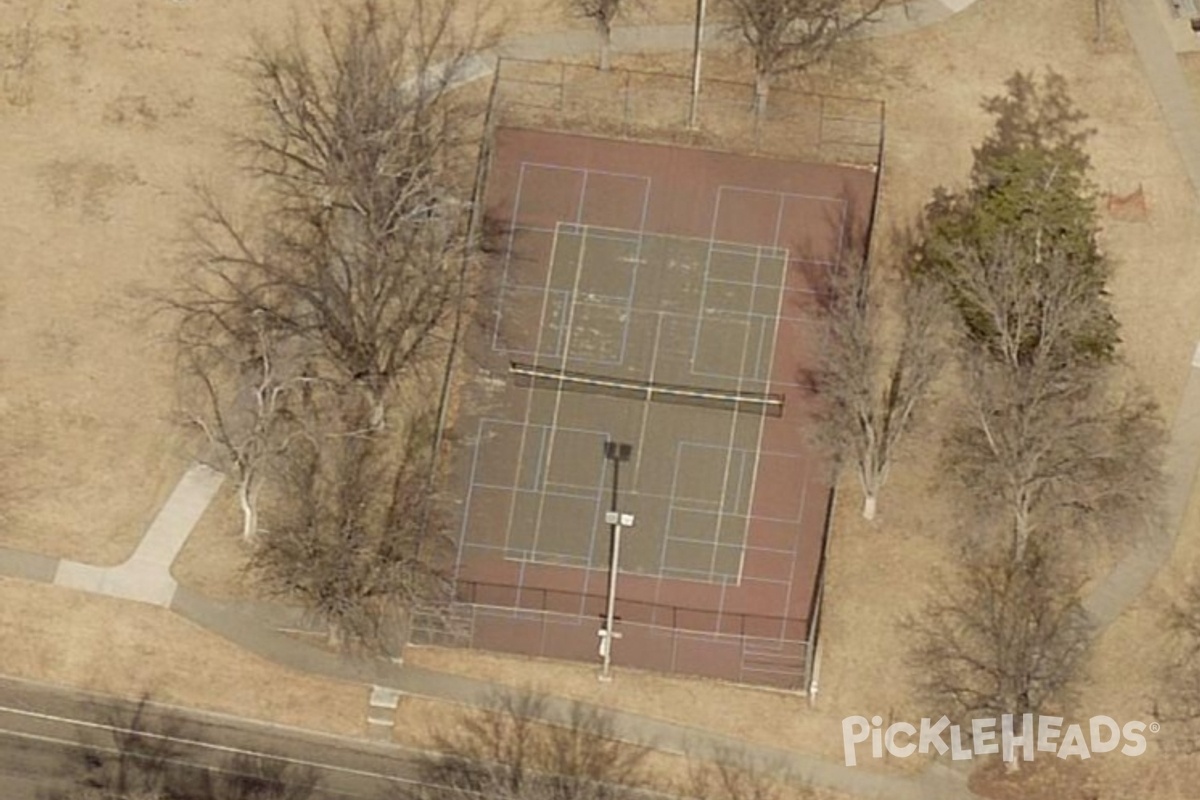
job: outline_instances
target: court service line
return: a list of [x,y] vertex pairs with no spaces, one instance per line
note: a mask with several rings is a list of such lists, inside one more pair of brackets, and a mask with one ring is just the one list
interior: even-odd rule
[[845,204],[845,198],[835,196],[814,195],[776,190],[755,188],[737,184],[720,184],[718,188],[718,193],[725,191],[747,193],[776,195],[782,197],[790,197],[808,200],[815,200]]
[[522,164],[535,168],[550,171],[590,172],[594,174],[625,179],[646,181],[648,176],[641,174],[618,172],[587,167],[576,167],[565,165],[534,161],[523,161]]
[[[640,474],[640,470],[650,411],[652,404],[652,395],[648,395],[646,399],[642,404],[642,412],[638,435],[637,449],[633,473],[635,481]],[[655,332],[652,344],[649,377],[649,382],[651,386],[655,385],[662,326],[662,314],[656,314]]]
[[[604,240],[632,242],[638,238],[639,231],[608,226],[592,225],[562,220],[556,223],[556,227],[545,227],[527,224],[514,224],[510,230],[538,233],[555,233],[559,226],[571,233],[579,233],[579,229],[587,228],[591,232],[592,238]],[[652,236],[687,242],[698,242],[712,245],[713,252],[735,255],[751,256],[759,246],[765,249],[769,246],[718,239],[702,236],[691,236],[683,234],[661,234],[650,232],[645,232],[647,236]],[[787,248],[774,248],[783,253]]]

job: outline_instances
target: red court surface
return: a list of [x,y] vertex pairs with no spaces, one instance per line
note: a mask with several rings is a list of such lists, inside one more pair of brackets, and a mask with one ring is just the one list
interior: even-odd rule
[[[875,189],[875,170],[796,163],[699,150],[509,128],[496,131],[485,197],[495,291],[492,327],[469,344],[472,373],[455,429],[462,446],[454,472],[461,494],[456,615],[470,647],[595,662],[607,589],[610,531],[603,514],[613,502],[612,468],[602,455],[606,440],[633,442],[635,457],[622,471],[614,503],[639,519],[622,540],[613,664],[795,689],[804,683],[812,615],[831,496],[830,467],[813,454],[804,424],[809,397],[798,377],[814,362],[816,295],[824,271],[850,248],[862,247]],[[688,402],[661,392],[627,390],[633,385],[681,387],[769,399],[778,405]],[[559,378],[518,381],[522,370]],[[590,376],[567,387],[560,376]]]

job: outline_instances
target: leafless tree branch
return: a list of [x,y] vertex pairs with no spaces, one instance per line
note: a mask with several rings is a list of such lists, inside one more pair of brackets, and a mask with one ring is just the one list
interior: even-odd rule
[[843,463],[854,467],[864,494],[863,517],[874,519],[878,495],[885,483],[898,445],[914,422],[916,411],[945,360],[945,352],[940,333],[944,303],[939,288],[915,275],[900,276],[899,331],[890,343],[882,321],[881,293],[873,277],[871,266],[864,258],[852,256],[829,268],[819,365],[815,378],[819,407],[819,434]]
[[857,33],[866,25],[878,19],[878,13],[886,0],[723,0],[724,10],[728,17],[728,32],[739,39],[753,56],[754,64],[757,113],[764,114],[771,82],[781,75],[791,72],[801,72],[826,59],[838,45]]

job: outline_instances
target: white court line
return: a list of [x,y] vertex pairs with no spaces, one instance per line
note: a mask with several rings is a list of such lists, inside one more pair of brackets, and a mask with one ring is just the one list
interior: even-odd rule
[[[587,597],[593,575],[597,570],[593,564],[591,556],[595,552],[597,532],[601,529],[601,511],[605,509],[604,497],[606,486],[608,459],[601,459],[601,467],[598,484],[595,488],[596,496],[596,512],[593,518],[588,547],[588,559],[583,580],[583,589],[579,598],[578,613],[582,619],[587,600]],[[611,434],[606,432],[605,437],[606,442],[611,440]]]
[[583,179],[581,183],[580,191],[575,218],[576,224],[582,224],[582,220],[586,198],[589,174],[589,170],[583,168]]
[[[542,307],[539,317],[539,325],[535,343],[534,363],[537,364],[540,355],[542,335],[545,328],[545,318],[547,305],[551,292],[550,288],[555,269],[558,240],[557,234],[552,241],[550,257],[544,290]],[[525,452],[536,387],[531,383],[526,394],[524,421],[516,463],[516,482],[519,483],[520,472],[524,463]],[[570,327],[570,316],[573,312],[573,305],[568,298],[560,324],[565,325],[567,343],[563,346],[569,349]],[[506,543],[510,542],[516,507],[515,500],[510,506],[505,532]],[[534,535],[536,544],[537,532],[535,528]],[[545,447],[544,438],[541,443],[541,447]],[[579,278],[576,274],[576,285]]]
[[[670,494],[667,498],[668,502],[667,512],[660,551],[659,568],[660,575],[666,573],[668,543],[671,539],[671,529],[674,506],[673,500],[676,495],[682,446],[684,442],[681,440],[676,442],[676,447],[673,462],[674,466]],[[658,588],[661,588],[661,580],[656,588],[655,602],[658,603]]]
[[459,538],[459,545],[457,549],[454,574],[456,579],[460,573],[462,564],[463,554],[467,545],[467,536],[476,477],[476,472],[480,454],[484,443],[483,432],[488,419],[484,418],[479,421],[478,431],[476,439],[475,451],[472,457],[472,463],[464,506]]
[[[633,473],[635,482],[640,472],[648,422],[648,418],[650,413],[652,394],[642,403],[642,412],[638,435],[637,448]],[[662,315],[656,315],[655,332],[652,344],[649,377],[649,382],[652,386],[655,382],[662,326]]]
[[[718,509],[716,526],[710,563],[710,574],[715,576],[718,549],[721,538],[721,528],[724,516],[725,506],[724,499],[728,492],[728,485],[735,441],[740,420],[738,415],[735,411],[731,417],[728,444],[725,456],[725,467],[722,485],[721,503]],[[737,391],[741,393],[745,380],[746,362],[749,352],[749,324],[743,338],[738,376],[736,380]],[[761,252],[756,256],[754,278],[757,283],[762,260]],[[758,442],[761,447],[761,437],[765,428],[766,416],[764,413],[759,422]],[[740,581],[745,551],[743,546],[739,563],[738,581]],[[748,532],[749,521],[747,517],[746,528],[743,534],[743,542]]]
[[[784,298],[787,294],[788,271],[790,263],[790,259],[785,259],[783,263],[776,315],[769,351],[766,379],[769,392],[772,381],[774,362],[776,357],[782,319]],[[752,518],[759,470],[762,462],[762,446],[766,423],[765,416],[760,425],[754,459],[747,513],[748,519]],[[744,573],[746,549],[745,545],[742,549],[738,573],[739,585]],[[778,238],[782,232],[780,226],[777,226],[776,239],[773,243],[777,248],[780,243]],[[845,213],[845,200],[842,200],[842,217],[844,225]],[[749,541],[749,523],[748,521],[745,542]],[[842,237],[839,233],[839,248]],[[803,518],[801,513],[797,521]],[[789,595],[791,585],[789,580]],[[783,203],[781,199],[781,213]]]
[[786,192],[775,190],[754,188],[736,184],[720,184],[718,188],[718,194],[725,191],[759,194],[766,194],[810,200],[825,201],[843,204],[846,202],[844,197],[817,195],[810,195],[802,193]]
[[753,256],[759,249],[769,253],[775,257],[781,257],[787,254],[787,248],[775,247],[716,239],[705,236],[692,236],[681,234],[668,234],[648,232],[640,232],[636,230],[578,223],[564,220],[556,222],[555,227],[544,227],[526,224],[514,224],[510,230],[540,233],[555,233],[561,230],[573,235],[585,229],[591,232],[592,237],[597,239],[634,242],[641,236],[675,241],[694,242],[710,245],[713,252],[731,255]]
[[549,171],[590,172],[594,174],[611,177],[642,180],[646,180],[647,176],[638,174],[615,172],[592,168],[582,168],[544,162],[528,161],[523,161],[521,165],[541,169]]
[[[640,267],[643,263],[642,258],[643,247],[646,234],[645,229],[649,200],[653,187],[652,178],[647,177],[644,185],[642,210],[640,216],[638,238],[632,277],[626,310],[621,346],[618,358],[618,365],[624,366],[627,351],[627,347],[632,318]],[[636,467],[634,478],[636,482],[639,471]]]
[[[587,237],[585,233],[581,240],[575,266],[574,280],[566,323],[566,334],[561,358],[564,369],[569,362],[571,342],[573,337],[575,308],[587,250]],[[562,402],[563,392],[561,386],[555,393],[546,457],[546,474],[549,475],[552,465],[557,428]],[[536,551],[540,536],[545,504],[545,499],[543,495],[539,500],[537,513],[534,526],[532,548]],[[527,407],[527,412],[532,408],[532,394],[535,390],[535,383],[531,380],[530,391],[530,401]],[[512,519],[510,514],[509,531],[511,530]],[[553,271],[553,265],[547,278]],[[555,241],[557,246],[557,235]]]

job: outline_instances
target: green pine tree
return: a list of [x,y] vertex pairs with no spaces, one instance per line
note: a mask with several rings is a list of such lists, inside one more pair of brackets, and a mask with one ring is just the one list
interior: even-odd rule
[[[1120,337],[1105,287],[1112,269],[1097,243],[1098,226],[1094,189],[1088,177],[1090,165],[1084,146],[1093,131],[1084,127],[1085,115],[1072,103],[1064,79],[1051,71],[1039,84],[1032,75],[1017,72],[1006,82],[1007,94],[987,99],[982,106],[996,119],[993,130],[974,151],[975,161],[967,188],[956,193],[939,188],[926,210],[924,236],[915,258],[916,267],[944,280],[971,339],[990,347],[1000,335],[995,305],[986,308],[966,286],[979,279],[989,286],[1002,279],[1016,312],[1035,320],[1039,303],[1060,295],[1068,282],[1073,301],[1086,306],[1081,322],[1053,348],[1056,362],[1111,362]],[[1045,330],[1022,322],[1018,349],[1021,361],[1039,349]],[[1007,270],[1003,276],[961,274],[964,262],[976,270]]]

